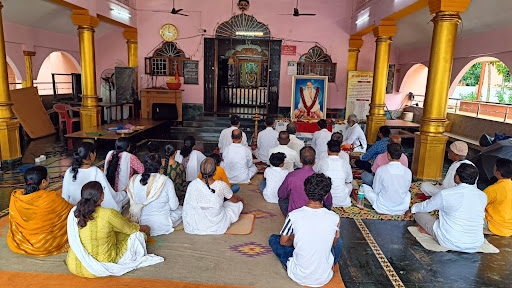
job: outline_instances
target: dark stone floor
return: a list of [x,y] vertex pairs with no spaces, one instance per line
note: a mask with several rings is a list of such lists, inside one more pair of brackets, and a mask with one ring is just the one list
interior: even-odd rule
[[[512,287],[512,238],[488,236],[487,240],[501,250],[499,254],[472,254],[453,252],[435,252],[424,249],[407,230],[407,226],[416,225],[411,221],[373,220],[362,220],[364,224],[405,287]],[[395,287],[382,266],[354,219],[341,218],[341,235],[343,243],[343,250],[340,268],[341,274],[346,287]],[[221,119],[219,123],[209,125],[201,122],[213,122],[209,117],[202,120],[186,122],[183,127],[171,127],[169,132],[164,130],[147,135],[147,139],[140,142],[137,153],[140,159],[147,152],[146,148],[149,138],[157,139],[162,148],[160,154],[164,154],[163,146],[167,143],[172,143],[180,148],[185,135],[195,135],[197,139],[197,148],[208,154],[215,148],[220,130],[229,126],[228,119]],[[72,152],[67,150],[58,136],[51,136],[29,142],[23,150],[23,165],[33,164],[36,157],[44,153],[48,159],[45,164],[48,168],[53,182],[60,181],[66,169],[70,166]],[[2,167],[3,171],[0,183],[0,212],[8,207],[10,193],[13,189],[12,185],[23,183],[22,173],[16,172],[19,167],[6,171],[6,167]],[[99,142],[97,159],[102,160],[108,151],[113,148],[113,142]],[[249,136],[255,126],[248,120],[242,124]],[[404,142],[406,153],[412,153],[412,145]],[[446,160],[445,171],[449,164]]]

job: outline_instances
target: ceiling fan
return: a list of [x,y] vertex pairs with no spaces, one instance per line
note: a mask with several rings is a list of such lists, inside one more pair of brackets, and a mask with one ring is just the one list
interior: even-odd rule
[[291,15],[295,17],[304,16],[314,16],[317,14],[307,13],[299,13],[298,4],[299,1],[297,0],[296,3],[296,7],[294,9],[293,14],[279,14],[282,15]]
[[170,13],[174,15],[190,16],[187,14],[179,13],[184,10],[182,9],[176,9],[175,6],[175,0],[173,0],[173,7],[171,11],[168,11],[156,10],[152,12],[163,12]]

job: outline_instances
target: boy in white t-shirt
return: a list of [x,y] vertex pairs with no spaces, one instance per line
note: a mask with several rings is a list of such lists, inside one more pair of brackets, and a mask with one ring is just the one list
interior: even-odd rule
[[279,235],[270,235],[269,245],[286,270],[289,277],[302,286],[317,287],[323,286],[329,282],[333,276],[333,268],[338,262],[341,255],[342,242],[339,233],[340,220],[337,214],[323,207],[323,201],[330,191],[332,186],[330,178],[320,173],[315,173],[305,179],[304,184],[305,192],[309,200],[307,205],[293,211],[288,214],[283,227]]
[[271,166],[265,169],[264,176],[264,180],[260,180],[259,186],[265,200],[270,203],[278,203],[278,190],[281,185],[289,172],[288,170],[284,169],[284,162],[286,158],[286,154],[282,152],[277,152],[270,155],[269,160]]

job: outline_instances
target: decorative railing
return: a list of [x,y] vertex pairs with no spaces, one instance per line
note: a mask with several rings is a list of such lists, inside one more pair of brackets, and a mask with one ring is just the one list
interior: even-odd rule
[[235,106],[258,107],[266,107],[267,101],[267,88],[263,87],[257,88],[243,88],[231,87],[221,86],[219,93],[219,104],[222,105]]
[[481,101],[476,101],[466,100],[455,98],[449,98],[448,107],[447,111],[450,112],[459,114],[492,120],[506,122],[512,122],[512,104],[504,104],[491,102]]

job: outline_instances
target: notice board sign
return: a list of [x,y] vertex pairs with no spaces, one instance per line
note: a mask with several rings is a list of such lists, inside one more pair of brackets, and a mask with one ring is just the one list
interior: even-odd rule
[[184,60],[183,63],[183,70],[184,84],[199,84],[198,75],[199,61],[193,60]]
[[295,56],[296,54],[296,50],[297,46],[293,45],[282,45],[282,55],[286,55]]
[[353,71],[349,71],[348,81],[347,86],[346,117],[351,114],[356,114],[359,119],[365,119],[369,112],[372,92],[373,78],[373,72]]

